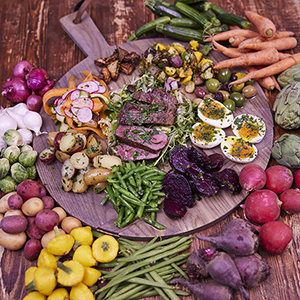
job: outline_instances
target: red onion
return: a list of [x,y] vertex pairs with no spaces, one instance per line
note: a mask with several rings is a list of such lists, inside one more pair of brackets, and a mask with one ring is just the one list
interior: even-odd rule
[[43,88],[46,84],[46,79],[42,70],[38,68],[33,68],[26,76],[25,78],[27,83],[27,86],[32,90],[39,90]]
[[45,79],[48,80],[49,80],[49,77],[47,71],[46,72],[43,68],[39,68],[39,69],[43,74]]
[[7,99],[15,103],[24,102],[31,93],[31,91],[28,87],[25,80],[19,77],[15,77],[12,79],[8,79],[6,83],[3,85],[2,92],[2,96],[3,96]]
[[15,77],[19,77],[24,79],[25,77],[33,67],[28,61],[21,61],[14,67],[13,72],[13,73]]
[[43,96],[45,93],[53,88],[56,82],[56,79],[52,80],[54,81],[47,80],[47,83],[42,89],[38,90],[35,91],[36,95]]
[[43,104],[42,99],[42,97],[33,93],[27,98],[26,102],[25,102],[29,110],[34,111],[39,113],[40,110]]

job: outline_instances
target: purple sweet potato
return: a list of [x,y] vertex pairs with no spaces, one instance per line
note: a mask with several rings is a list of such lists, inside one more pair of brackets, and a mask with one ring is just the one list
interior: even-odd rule
[[207,261],[206,269],[212,278],[221,284],[228,286],[240,292],[245,300],[250,300],[249,296],[245,289],[244,285],[239,272],[235,264],[230,255],[225,252],[220,252],[209,249],[202,251],[201,256],[203,259]]
[[216,194],[219,190],[219,187],[216,182],[212,175],[209,173],[204,173],[200,171],[199,172],[199,167],[193,168],[195,167],[191,166],[187,169],[187,175],[193,182],[195,186],[199,193],[207,196],[211,196]]
[[239,177],[235,170],[228,168],[226,168],[219,172],[214,173],[213,176],[219,186],[234,195],[239,194],[242,190],[241,186],[239,182]]
[[163,208],[166,215],[170,218],[174,220],[183,218],[185,215],[187,211],[186,207],[183,205],[174,201],[171,199],[167,197],[166,197],[164,201],[164,206]]
[[243,256],[254,254],[257,250],[259,245],[259,238],[257,233],[254,227],[248,222],[239,218],[231,220],[225,229],[222,235],[214,237],[200,236],[202,235],[196,234],[196,236],[198,239],[210,242],[216,247],[234,255]]
[[254,287],[258,285],[263,281],[267,279],[267,278],[270,274],[270,267],[266,261],[257,253],[255,253],[255,254],[247,256],[237,256],[233,258],[233,260],[240,274],[242,281],[243,281],[246,288],[250,288]]
[[167,197],[180,204],[190,207],[194,206],[195,202],[195,201],[193,197],[192,191],[188,181],[183,175],[170,172],[164,177],[162,184],[163,190],[165,193]]
[[170,281],[171,284],[176,284],[178,283],[186,287],[188,287],[191,292],[200,300],[233,300],[233,292],[231,288],[225,285],[223,285],[213,280],[204,283],[196,282],[191,282],[183,278],[177,278]]

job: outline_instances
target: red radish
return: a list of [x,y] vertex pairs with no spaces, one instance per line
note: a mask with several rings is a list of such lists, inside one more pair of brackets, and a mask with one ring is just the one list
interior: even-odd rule
[[285,190],[290,189],[292,185],[294,180],[292,171],[287,167],[282,165],[276,165],[270,167],[266,169],[267,180],[266,183],[265,188],[273,191],[278,194],[282,193]]
[[80,90],[76,89],[75,90],[74,89],[70,95],[70,100],[75,100],[79,98],[80,96]]
[[70,93],[71,94],[74,90],[75,92],[75,89],[71,89],[73,90],[70,90],[64,93],[61,97],[64,101]]
[[98,91],[99,86],[97,82],[96,84],[96,81],[88,81],[84,82],[78,85],[77,88],[80,90],[82,90],[90,93]]
[[299,188],[300,188],[300,170],[299,168],[296,172],[294,177],[296,186]]
[[300,190],[298,189],[290,189],[286,190],[282,193],[281,194],[279,198],[282,203],[281,208],[288,213],[293,214],[291,213],[296,213],[300,212]]
[[93,115],[92,110],[88,107],[84,107],[80,108],[77,112],[77,116],[78,120],[79,121],[83,123],[87,123],[92,120]]
[[280,204],[278,197],[276,193],[270,190],[263,189],[254,192],[249,195],[248,196],[245,201],[244,207],[244,211],[247,218],[251,221],[259,224],[263,224],[267,222],[276,220],[280,214],[280,208],[279,204]]
[[286,224],[282,222],[278,221],[272,221],[265,224],[261,227],[259,235],[260,243],[264,250],[271,254],[277,255],[282,253],[289,245],[293,238],[293,233],[291,228]]
[[99,82],[98,91],[97,89],[96,93],[104,94],[106,91],[106,87],[100,83]]
[[251,163],[244,166],[241,171],[239,175],[239,182],[242,188],[247,191],[254,191],[262,189],[265,186],[267,178],[266,174],[263,168],[255,163]]
[[94,103],[92,99],[87,97],[82,97],[77,99],[76,99],[72,101],[71,106],[71,112],[76,116],[79,109],[83,107],[87,107],[91,109],[92,110],[94,106]]

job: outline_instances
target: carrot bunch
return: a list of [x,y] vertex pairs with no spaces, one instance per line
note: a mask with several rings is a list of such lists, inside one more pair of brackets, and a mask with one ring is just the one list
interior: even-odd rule
[[[274,23],[269,19],[251,11],[245,11],[245,14],[249,21],[256,27],[257,31],[248,29],[243,29],[235,27],[225,32],[220,33],[210,37],[204,41],[211,42],[214,49],[221,52],[230,58],[215,65],[214,68],[219,69],[243,66],[250,72],[244,77],[231,83],[232,84],[240,84],[245,82],[250,79],[255,79],[265,88],[271,90],[275,88],[281,90],[274,75],[278,74],[284,71],[294,65],[300,63],[300,54],[292,54],[279,51],[291,50],[297,46],[297,40],[294,36],[294,32],[290,31],[278,31]],[[226,47],[217,42],[228,41],[231,46]]]

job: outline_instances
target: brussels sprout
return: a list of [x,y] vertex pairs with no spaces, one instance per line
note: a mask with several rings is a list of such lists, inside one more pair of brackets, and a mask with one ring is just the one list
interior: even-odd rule
[[296,129],[300,127],[300,82],[295,82],[294,84],[288,85],[281,90],[276,97],[273,107],[274,115],[274,119],[277,124],[281,127],[288,130],[292,129]]
[[22,145],[23,139],[21,133],[14,129],[8,129],[4,134],[3,138],[6,143],[8,146],[12,146],[13,145],[18,146]]
[[300,168],[300,135],[296,134],[292,134],[284,133],[278,140],[274,142],[272,149],[272,157],[276,160],[278,164],[283,165],[290,168]]
[[13,176],[7,175],[6,177],[1,180],[0,181],[0,190],[5,193],[9,193],[13,191],[16,191],[18,185],[12,177]]
[[11,174],[11,177],[18,183],[19,183],[28,179],[28,173],[26,169],[21,163],[17,162],[12,165],[10,170]]
[[0,161],[0,180],[2,179],[9,173],[10,169],[10,165],[9,160],[5,158],[1,158]]
[[28,167],[33,166],[36,160],[38,154],[37,151],[33,150],[28,151],[22,152],[21,153],[18,158],[18,160],[24,167]]
[[27,167],[26,168],[28,175],[28,179],[35,180],[37,176],[37,170],[34,164],[33,166]]
[[1,150],[7,147],[7,145],[5,141],[4,141],[3,137],[0,137],[0,151],[3,151]]
[[21,153],[26,151],[30,151],[33,150],[32,146],[28,145],[24,145],[20,147],[20,149]]
[[20,150],[18,146],[9,146],[4,150],[3,157],[8,159],[10,163],[11,164],[12,164],[18,161],[18,158],[20,154]]

